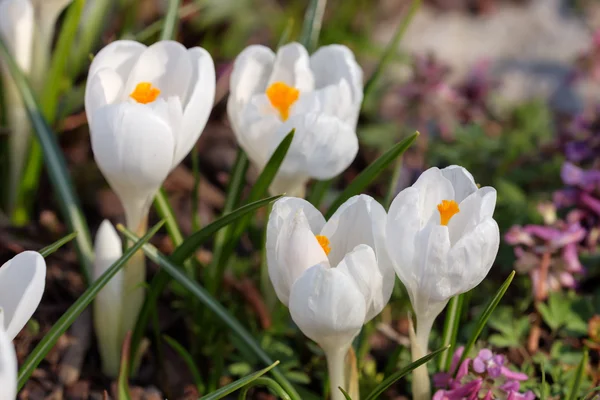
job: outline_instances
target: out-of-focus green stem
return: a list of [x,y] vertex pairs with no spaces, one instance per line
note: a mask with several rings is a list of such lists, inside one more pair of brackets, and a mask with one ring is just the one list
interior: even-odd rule
[[180,0],[170,0],[161,35],[161,40],[171,40],[175,38],[177,25],[178,21],[178,15]]

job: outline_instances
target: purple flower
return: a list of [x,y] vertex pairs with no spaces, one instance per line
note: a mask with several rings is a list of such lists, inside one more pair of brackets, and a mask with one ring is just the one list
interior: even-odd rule
[[464,350],[461,346],[453,356],[452,365],[449,371],[436,374],[433,379],[434,385],[437,390],[432,400],[464,400],[497,399],[534,400],[532,392],[523,393],[519,392],[521,382],[528,379],[526,374],[510,370],[507,366],[507,361],[504,355],[493,353],[490,349],[482,348],[474,359],[466,358],[460,366],[454,378],[452,374],[456,367]]

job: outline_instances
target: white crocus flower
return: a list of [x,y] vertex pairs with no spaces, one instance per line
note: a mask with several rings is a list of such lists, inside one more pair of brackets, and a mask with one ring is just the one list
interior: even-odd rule
[[[123,339],[121,326],[126,321],[122,321],[124,300],[123,295],[123,273],[121,269],[104,287],[98,294],[94,300],[94,326],[98,342],[99,350],[102,360],[104,374],[113,377],[118,375],[121,356],[121,347]],[[108,220],[104,220],[97,231],[94,245],[95,255],[93,277],[95,281],[122,256],[122,242],[117,232]],[[133,325],[128,323],[128,327]]]
[[328,362],[333,399],[344,399],[337,387],[347,388],[343,374],[344,359],[354,338],[364,324],[378,314],[389,301],[394,283],[394,272],[385,249],[384,237],[386,214],[382,206],[369,196],[362,195],[353,197],[343,204],[327,223],[318,210],[305,200],[286,196],[275,203],[268,222],[266,247],[269,276],[279,299],[289,308],[292,318],[305,335],[319,344],[325,352]]
[[46,266],[44,258],[38,253],[33,251],[26,251],[17,255],[0,267],[0,308],[2,311],[4,322],[4,329],[10,340],[14,339],[34,313],[40,302],[45,286]]
[[4,330],[3,323],[2,311],[0,308],[0,399],[8,400],[12,400],[16,399],[17,391],[17,359],[15,349],[10,338]]
[[[415,184],[399,193],[389,209],[386,232],[387,248],[393,261],[396,272],[409,294],[417,320],[416,353],[413,358],[419,358],[427,353],[428,341],[434,320],[444,308],[451,297],[469,291],[480,283],[488,273],[496,257],[499,245],[499,231],[497,223],[492,217],[496,201],[496,190],[491,187],[478,188],[471,174],[463,167],[451,166],[443,169],[431,168],[423,173]],[[417,398],[426,398],[428,394],[412,393]],[[429,382],[418,390],[429,389]]]
[[[90,66],[85,96],[85,107],[90,129],[92,150],[99,168],[123,204],[128,227],[140,235],[145,234],[148,214],[152,200],[170,171],[181,162],[195,144],[206,124],[213,105],[215,92],[215,72],[212,58],[204,49],[197,47],[188,49],[176,41],[160,41],[148,47],[135,41],[114,41],[98,53]],[[139,252],[134,255],[124,273],[123,293],[125,297],[121,328],[121,339],[134,324],[144,300],[145,263],[143,253]]]
[[249,46],[236,58],[230,80],[230,94],[227,107],[229,119],[239,144],[259,169],[263,169],[273,152],[288,133],[295,128],[294,139],[285,159],[270,189],[272,193],[285,193],[303,196],[306,183],[310,178],[329,179],[339,174],[351,164],[358,152],[358,141],[355,131],[363,95],[362,71],[350,50],[346,46],[334,45],[322,47],[310,57],[303,45],[292,43],[280,48],[276,54],[267,47],[257,45]]
[[135,41],[115,41],[100,51],[93,60],[89,71],[85,97],[85,107],[90,128],[92,149],[98,166],[124,206],[128,227],[136,230],[148,212],[151,201],[170,171],[181,162],[191,149],[204,129],[213,105],[215,89],[215,72],[212,58],[204,49],[197,47],[189,49],[174,41],[160,41],[148,47]]

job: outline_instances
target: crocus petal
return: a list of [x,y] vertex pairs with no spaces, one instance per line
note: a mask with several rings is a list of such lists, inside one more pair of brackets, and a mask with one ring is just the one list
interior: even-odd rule
[[102,107],[115,102],[120,98],[124,82],[119,74],[113,70],[104,67],[88,79],[85,92],[85,109],[88,122],[91,125],[96,111]]
[[139,56],[133,68],[130,73],[125,85],[124,100],[134,90],[139,83],[144,82],[148,82],[159,89],[161,98],[167,98],[173,96],[178,97],[182,100],[186,99],[191,82],[194,66],[186,48],[181,44],[174,41],[167,40],[157,42],[145,49]]
[[38,253],[33,251],[26,251],[17,255],[0,267],[0,306],[3,310],[4,318],[4,326],[6,334],[10,340],[14,339],[29,320],[39,305],[45,287],[46,265],[44,258]]
[[[16,399],[17,391],[17,359],[15,349],[12,343],[12,339],[4,330],[2,326],[0,326],[0,399],[11,400]],[[1,306],[0,308],[0,314],[2,311]]]
[[460,211],[452,217],[448,225],[451,241],[454,244],[463,236],[472,230],[478,224],[484,220],[492,217],[495,208],[496,198],[496,190],[491,187],[484,187],[472,193],[462,200],[459,205]]
[[126,40],[117,40],[109,44],[96,54],[91,64],[88,75],[88,80],[94,76],[99,71],[104,68],[115,71],[121,77],[121,81],[125,82],[139,57],[148,47],[136,41]]
[[363,244],[368,246],[375,251],[376,261],[375,265],[376,270],[371,271],[364,270],[374,277],[375,288],[373,292],[372,302],[367,302],[368,309],[367,318],[369,320],[379,313],[388,302],[395,282],[394,270],[385,245],[385,227],[387,215],[383,207],[371,197],[366,195],[358,195],[349,199],[339,207],[323,228],[321,234],[329,238],[331,250],[328,256],[331,264],[336,265],[351,251],[358,245]]
[[285,198],[275,203],[268,222],[266,247],[268,268],[270,279],[281,302],[288,306],[291,288],[295,281],[309,268],[320,263],[328,263],[327,257],[316,238],[312,226],[322,227],[324,220],[318,211],[307,202],[300,199]]
[[360,244],[351,251],[346,254],[336,268],[345,273],[353,279],[356,285],[362,294],[367,308],[367,314],[363,323],[371,319],[379,313],[388,302],[384,303],[381,295],[382,289],[383,278],[378,269],[377,260],[374,250],[370,247],[364,244]]
[[449,289],[447,298],[466,292],[478,285],[487,275],[496,257],[499,246],[500,238],[498,225],[494,219],[488,218],[477,226],[469,233],[464,236],[453,246],[448,255],[447,271],[439,271],[445,284]]
[[301,44],[293,42],[283,46],[277,51],[276,58],[273,65],[273,70],[269,80],[269,85],[278,82],[282,82],[288,85],[296,88],[302,91],[312,91],[314,88],[314,78],[310,68],[310,62],[308,52]]
[[173,133],[163,119],[153,114],[149,106],[135,103],[122,103],[104,107],[98,110],[91,126],[91,143],[95,159],[101,171],[122,202],[128,219],[129,226],[137,226],[147,211],[152,199],[171,169],[174,150]]
[[454,200],[460,203],[471,194],[477,191],[477,186],[471,173],[463,167],[455,165],[452,165],[441,170],[442,175],[451,182],[454,189],[455,195]]
[[418,276],[413,265],[416,251],[415,244],[417,235],[420,230],[421,226],[419,191],[416,188],[410,187],[401,191],[393,201],[389,209],[386,230],[386,245],[388,253],[392,260],[395,271],[400,279],[406,287],[416,287],[418,283]]
[[280,169],[282,174],[304,174],[316,179],[325,180],[337,176],[349,166],[355,158],[358,151],[358,140],[354,131],[349,125],[334,117],[316,113],[292,116],[284,124],[280,125],[272,142],[269,157],[276,149],[278,145],[292,129],[296,129],[292,144]]
[[413,263],[408,267],[414,269],[413,273],[417,280],[417,287],[412,287],[408,286],[409,282],[404,284],[411,295],[412,303],[416,314],[427,314],[427,310],[432,302],[444,302],[453,296],[454,282],[450,281],[447,272],[448,265],[447,260],[450,249],[450,241],[447,227],[438,225],[430,225],[417,234],[415,245],[415,258]]
[[359,332],[365,320],[366,310],[365,302],[362,294],[352,279],[345,273],[337,269],[322,265],[315,265],[307,270],[294,284],[291,291],[289,305],[292,318],[305,335],[316,342],[326,351],[346,347]]
[[[119,371],[121,346],[120,339],[120,329],[123,301],[123,271],[121,270],[103,287],[94,300],[94,326],[99,345],[99,349],[102,359],[104,371],[111,375]],[[95,281],[122,256],[122,244],[118,234],[112,225],[108,220],[104,220],[100,226],[96,235],[94,248],[95,254],[93,277]]]
[[215,97],[215,87],[216,83],[214,63],[209,53],[205,50],[199,47],[195,47],[188,50],[188,54],[192,63],[192,74],[191,79],[192,85],[189,90],[189,97],[185,104],[180,136],[177,140],[173,165],[178,165],[190,151],[202,133],[207,122],[212,109]]
[[34,10],[30,1],[16,0],[4,0],[0,2],[0,34],[2,38],[19,67],[27,74],[31,69],[34,25]]
[[433,219],[435,219],[439,222],[439,213],[436,206],[444,200],[454,200],[455,194],[452,184],[443,174],[438,168],[433,167],[422,173],[412,187],[419,191],[418,203],[421,219],[421,228]]
[[345,81],[349,86],[351,98],[352,109],[350,110],[348,123],[355,127],[363,97],[363,71],[356,61],[353,52],[345,46],[341,45],[330,45],[319,48],[310,58],[310,64],[315,77],[315,88],[319,89]]

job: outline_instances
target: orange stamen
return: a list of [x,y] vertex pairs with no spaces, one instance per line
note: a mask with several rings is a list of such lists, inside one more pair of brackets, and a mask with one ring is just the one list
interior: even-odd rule
[[316,238],[326,255],[328,255],[331,251],[330,243],[329,239],[326,236],[322,235],[315,235]]
[[299,98],[299,90],[282,82],[276,82],[267,87],[266,94],[272,106],[279,111],[282,120],[285,121],[289,118],[290,108]]
[[442,225],[447,226],[451,218],[460,211],[459,207],[457,202],[453,200],[442,200],[441,204],[438,204],[437,208],[440,214],[440,224]]
[[137,84],[136,88],[134,90],[129,96],[139,103],[145,104],[153,102],[157,99],[161,91],[157,88],[152,86],[151,82],[142,82]]

